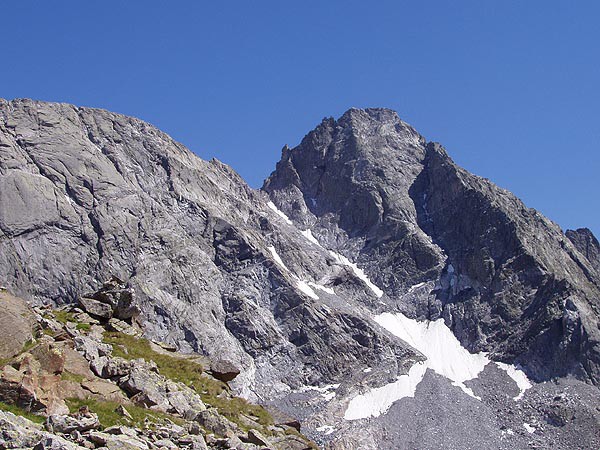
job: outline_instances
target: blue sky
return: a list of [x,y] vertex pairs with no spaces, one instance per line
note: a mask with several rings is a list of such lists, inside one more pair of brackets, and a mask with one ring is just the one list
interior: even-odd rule
[[0,70],[0,98],[25,97],[99,107],[145,119],[164,130],[204,158],[216,157],[232,166],[255,188],[273,169],[284,144],[294,145],[325,116],[339,117],[349,107],[382,106],[392,108],[430,140],[440,141],[460,165],[514,192],[526,202],[566,228],[587,226],[600,236],[600,26],[600,1],[376,1],[256,1],[203,2],[191,1],[74,1],[38,2],[23,0],[1,4],[2,66]]

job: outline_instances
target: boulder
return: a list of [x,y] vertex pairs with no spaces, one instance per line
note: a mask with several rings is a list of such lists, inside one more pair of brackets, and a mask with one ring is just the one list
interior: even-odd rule
[[299,420],[282,411],[274,406],[270,405],[265,405],[264,407],[271,416],[275,425],[282,425],[294,428],[298,431],[300,431],[301,425]]
[[159,448],[174,449],[178,449],[179,447],[173,442],[169,439],[161,439],[154,442],[153,445]]
[[217,412],[213,407],[197,414],[194,420],[202,426],[208,431],[220,436],[226,436],[230,432],[237,432],[238,426]]
[[[46,371],[40,362],[30,353],[23,353],[14,363],[18,368],[11,366],[5,366],[0,373],[0,401],[10,404],[14,404],[28,411],[45,414],[63,414],[69,412],[61,394],[61,385],[62,381],[60,376]],[[56,370],[56,365],[48,363],[48,367],[52,370]]]
[[79,300],[79,305],[89,314],[94,317],[107,320],[113,316],[113,309],[110,305],[88,297],[80,297]]
[[32,450],[74,450],[86,448],[73,443],[66,440],[60,437],[56,436],[47,435],[34,446]]
[[13,296],[4,291],[0,291],[0,331],[0,359],[10,358],[16,355],[23,350],[25,344],[33,340],[33,332],[36,325],[34,314],[24,300]]
[[0,410],[0,449],[25,448],[31,448],[42,438],[43,434],[40,426],[24,418],[9,412]]
[[115,384],[111,382],[100,379],[94,379],[92,380],[85,380],[81,382],[81,386],[88,391],[106,400],[115,401],[122,401],[127,400],[120,388]]
[[102,320],[107,321],[114,317],[120,320],[131,320],[136,318],[140,314],[140,310],[135,301],[133,293],[133,289],[125,287],[124,283],[116,277],[113,277],[105,282],[100,290],[95,292],[86,294],[79,298],[79,304],[86,312],[92,316]]
[[148,444],[137,437],[123,434],[110,434],[112,433],[94,431],[88,434],[88,439],[96,445],[106,449],[117,450],[145,450],[149,448]]
[[140,336],[141,332],[126,322],[117,318],[113,317],[114,318],[109,319],[107,328],[112,331],[120,332],[132,336]]
[[232,381],[234,379],[239,375],[240,369],[231,362],[227,360],[219,359],[211,362],[210,369],[212,376],[221,381],[226,382]]
[[118,414],[130,420],[133,420],[133,418],[129,412],[123,405],[119,405],[115,410]]
[[182,383],[177,383],[170,380],[166,380],[167,398],[171,407],[170,412],[178,413],[180,416],[190,415],[190,411],[199,412],[205,410],[206,407],[201,398],[202,397],[192,389]]
[[65,365],[65,353],[59,348],[52,344],[43,343],[38,345],[30,350],[31,353],[40,364],[44,371],[54,374],[59,374],[63,372]]
[[170,407],[167,398],[165,378],[154,372],[143,365],[135,365],[129,374],[119,385],[127,394],[131,396],[132,401],[145,407],[154,407],[166,410]]
[[135,301],[133,289],[127,288],[123,282],[115,277],[111,277],[98,292],[87,294],[79,299],[80,304],[86,312],[96,317],[107,320],[113,317],[122,320],[131,320],[139,315],[140,310]]
[[114,357],[110,358],[104,357],[104,361],[103,359],[101,365],[100,363],[97,374],[103,378],[112,378],[123,377],[127,375],[131,372],[132,368],[132,361],[119,357]]
[[269,447],[271,445],[268,439],[257,430],[253,429],[250,429],[247,436],[248,442],[261,446]]
[[56,433],[70,434],[75,431],[83,432],[98,429],[100,425],[98,417],[95,413],[87,412],[82,413],[59,415],[50,415],[47,419],[45,425],[47,430]]

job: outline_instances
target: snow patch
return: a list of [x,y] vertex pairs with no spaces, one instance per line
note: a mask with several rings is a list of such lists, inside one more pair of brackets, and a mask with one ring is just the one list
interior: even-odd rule
[[273,246],[269,246],[268,248],[271,253],[273,258],[278,265],[283,269],[288,272],[289,272],[289,270],[283,262]]
[[[477,377],[490,361],[486,353],[473,354],[464,348],[442,319],[434,321],[417,321],[400,314],[384,313],[374,317],[375,322],[423,354],[428,359],[423,363],[414,364],[410,369],[408,374],[398,377],[397,381],[381,387],[372,389],[366,393],[355,397],[350,402],[344,416],[345,420],[352,420],[378,416],[385,413],[395,401],[407,397],[413,397],[417,386],[422,380],[428,368],[452,381],[453,385],[461,388],[467,394],[481,401],[464,383]],[[504,370],[516,381],[522,392],[532,386],[523,372],[513,366],[497,363]],[[514,399],[521,398],[522,394]]]
[[407,292],[407,294],[409,294],[413,292],[417,289],[427,284],[427,282],[422,282],[415,285],[411,286]]
[[330,250],[330,254],[335,258],[335,260],[339,263],[347,266],[351,268],[356,277],[362,280],[375,294],[379,298],[383,296],[383,292],[380,288],[370,281],[365,272],[361,269],[354,263],[350,262],[350,260],[344,256]]
[[523,425],[527,432],[531,434],[535,433],[536,429],[536,428],[527,423],[523,423]]
[[323,291],[332,295],[335,295],[335,293],[333,289],[316,283],[310,282],[308,282],[308,285],[312,287]]
[[292,225],[292,221],[289,219],[287,215],[277,208],[275,204],[271,201],[269,201],[266,205],[282,218],[289,224]]
[[[312,288],[306,282],[301,280],[294,274],[291,275],[296,281],[296,287],[302,292],[313,299],[318,300],[319,298]],[[290,271],[284,263],[273,246],[269,246],[268,248],[273,258],[278,265],[284,270],[291,273]],[[328,288],[323,287],[324,290]]]
[[314,429],[317,431],[322,433],[327,436],[328,435],[332,434],[335,430],[336,429],[332,426],[328,425],[324,425]]
[[402,398],[409,397],[414,397],[417,385],[421,382],[427,369],[427,365],[423,363],[417,363],[410,368],[409,373],[398,377],[397,381],[378,388],[373,388],[364,394],[354,397],[349,403],[344,415],[344,420],[354,420],[372,417],[377,417],[387,412],[394,402]]
[[363,373],[370,373],[372,370],[372,368],[368,367],[369,368],[365,368],[363,371]]
[[298,289],[310,297],[316,300],[320,299],[319,298],[318,296],[313,290],[307,283],[303,281],[298,279],[297,281],[297,285]]
[[477,377],[484,368],[490,361],[484,353],[472,354],[462,346],[451,330],[447,327],[442,319],[421,322],[407,318],[402,314],[383,313],[373,319],[378,323],[393,334],[399,337],[427,357],[426,365],[437,373],[446,377],[470,396],[477,398],[470,389],[462,383]]
[[520,400],[523,396],[526,390],[532,387],[532,385],[526,374],[519,368],[512,365],[500,362],[496,362],[496,365],[505,371],[516,383],[520,390],[520,393],[512,399],[516,400]]
[[304,386],[294,392],[299,392],[299,393],[311,391],[315,391],[319,392],[321,396],[325,401],[329,401],[333,399],[336,395],[336,391],[340,384],[333,384],[325,385],[321,387],[315,386]]
[[308,240],[313,243],[320,246],[319,242],[317,240],[312,233],[310,229],[306,229],[308,230],[301,231],[302,235]]

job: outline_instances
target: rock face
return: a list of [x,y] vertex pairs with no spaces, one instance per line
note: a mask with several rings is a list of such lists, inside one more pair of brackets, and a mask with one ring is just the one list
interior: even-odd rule
[[567,230],[566,235],[581,254],[583,254],[597,271],[600,272],[600,244],[597,239],[589,229],[585,228],[581,228],[576,230]]
[[[519,362],[538,380],[572,374],[596,384],[600,383],[600,335],[598,331],[598,309],[600,305],[600,278],[592,262],[596,258],[597,242],[581,231],[576,246],[566,238],[558,226],[526,206],[510,193],[457,167],[439,144],[429,143],[392,111],[383,109],[349,110],[338,121],[326,119],[294,149],[284,148],[281,161],[264,186],[276,205],[294,221],[310,230],[319,241],[358,262],[378,286],[385,286],[389,305],[409,316],[424,319],[443,317],[463,344],[472,351],[487,351],[500,360]],[[426,281],[434,281],[434,289],[427,298],[406,296],[410,287]]]
[[0,331],[0,360],[11,357],[19,353],[27,343],[33,339],[35,320],[33,314],[26,304],[8,293],[4,291],[0,291]]
[[[600,277],[597,241],[581,230],[564,235],[559,227],[506,191],[457,167],[439,144],[431,143],[387,109],[350,110],[337,120],[327,118],[294,149],[284,147],[281,160],[261,191],[252,191],[232,169],[216,160],[203,161],[160,131],[141,121],[100,110],[26,100],[0,101],[0,284],[35,303],[77,303],[98,321],[124,333],[135,320],[143,323],[146,337],[227,362],[227,368],[216,368],[242,396],[271,405],[301,421],[303,431],[330,448],[370,448],[420,446],[410,437],[426,433],[423,442],[432,449],[440,432],[467,448],[480,440],[489,448],[526,445],[530,427],[511,434],[498,426],[519,419],[545,421],[540,400],[518,403],[506,393],[518,389],[510,379],[481,376],[482,391],[503,392],[502,396],[472,396],[445,377],[428,371],[412,393],[375,418],[352,421],[343,419],[349,401],[369,391],[393,384],[428,357],[375,319],[385,312],[428,321],[442,320],[470,352],[488,352],[492,360],[520,364],[534,382],[574,376],[570,398],[584,398],[574,408],[590,421],[536,427],[536,444],[598,431],[592,406],[600,379]],[[98,376],[122,379],[124,389],[146,406],[186,408],[182,399],[169,397],[169,386],[157,386],[156,392],[140,388],[153,382],[131,374],[131,367],[82,338],[76,342]],[[435,391],[447,402],[436,409],[431,406]],[[255,433],[252,442],[272,439]],[[551,389],[540,383],[541,399]],[[426,430],[428,421],[437,421],[439,427]],[[600,443],[592,437],[584,445],[593,447]],[[112,285],[99,284],[113,276]],[[140,311],[132,306],[133,292]]]
[[[22,100],[0,102],[0,278],[14,292],[35,302],[70,303],[99,289],[98,281],[117,276],[135,291],[148,337],[168,343],[175,343],[183,350],[193,350],[217,358],[224,354],[235,366],[246,368],[245,375],[238,378],[246,392],[264,396],[309,382],[327,381],[351,372],[355,364],[374,365],[389,359],[394,368],[398,359],[413,354],[409,347],[382,332],[348,299],[331,309],[298,287],[299,283],[316,282],[338,267],[325,250],[311,246],[296,228],[282,221],[267,205],[267,195],[251,190],[233,170],[216,160],[205,162],[158,130],[142,121],[99,110]],[[110,315],[107,302],[81,299],[101,318]],[[278,249],[288,266],[279,265],[269,248]]]

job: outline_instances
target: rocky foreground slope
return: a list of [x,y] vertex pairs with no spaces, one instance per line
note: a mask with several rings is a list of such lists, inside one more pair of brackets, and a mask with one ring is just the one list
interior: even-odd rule
[[230,383],[235,392],[252,401],[276,406],[302,421],[303,430],[320,445],[331,448],[599,448],[600,412],[596,409],[600,379],[598,243],[588,230],[566,232],[498,186],[458,168],[438,144],[429,143],[393,112],[385,109],[350,110],[338,120],[326,119],[294,149],[285,148],[276,169],[260,191],[251,190],[232,169],[217,161],[204,162],[160,131],[141,121],[100,110],[26,100],[0,101],[0,280],[11,292],[41,306],[77,303],[84,292],[98,291],[102,281],[116,275],[137,293],[144,336],[214,359],[225,359],[242,373]]
[[181,355],[170,346],[142,339],[132,293],[113,279],[98,292],[81,298],[79,304],[58,309],[29,307],[26,302],[5,292],[0,292],[0,318],[3,328],[0,346],[0,448],[71,449],[82,448],[120,449],[187,448],[193,449],[232,448],[251,450],[264,448],[309,450],[315,446],[299,433],[299,425],[295,420],[275,411],[275,416],[263,408],[232,395],[226,382],[235,378],[239,372],[223,361],[209,361],[197,355]]

